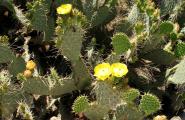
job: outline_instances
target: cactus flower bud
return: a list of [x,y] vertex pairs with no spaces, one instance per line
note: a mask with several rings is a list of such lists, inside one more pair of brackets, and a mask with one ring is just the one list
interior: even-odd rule
[[24,77],[28,78],[32,76],[32,72],[29,70],[25,70],[24,73]]
[[30,60],[31,61],[28,61],[26,65],[26,69],[31,70],[32,70],[36,67],[36,63],[34,61]]

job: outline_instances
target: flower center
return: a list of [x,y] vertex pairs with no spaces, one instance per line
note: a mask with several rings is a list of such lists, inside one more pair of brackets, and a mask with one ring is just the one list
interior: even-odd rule
[[115,72],[120,74],[124,72],[124,70],[120,68],[118,68],[114,70]]
[[100,71],[101,76],[102,75],[106,75],[108,73],[108,69],[103,69],[101,70]]

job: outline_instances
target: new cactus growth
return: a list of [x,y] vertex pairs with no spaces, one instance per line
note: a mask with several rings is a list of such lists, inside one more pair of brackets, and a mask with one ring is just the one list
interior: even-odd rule
[[185,43],[183,42],[179,42],[176,47],[175,50],[175,54],[177,57],[181,57],[185,55]]
[[143,95],[140,101],[139,108],[147,115],[148,115],[152,114],[156,112],[160,109],[161,109],[161,105],[159,99],[155,96],[151,94],[146,93],[146,94]]
[[168,34],[172,32],[174,28],[174,27],[173,23],[168,21],[165,21],[161,23],[159,27],[159,33],[162,34]]
[[87,101],[89,101],[87,97],[88,96],[80,96],[77,98],[76,99],[73,104],[73,107],[72,108],[75,113],[80,113],[85,111],[85,108],[86,110],[89,106],[89,102]]
[[127,51],[127,50],[131,48],[131,43],[130,45],[129,39],[127,35],[123,33],[117,33],[117,34],[113,36],[112,41],[113,46],[114,48],[114,52],[119,55],[120,55]]

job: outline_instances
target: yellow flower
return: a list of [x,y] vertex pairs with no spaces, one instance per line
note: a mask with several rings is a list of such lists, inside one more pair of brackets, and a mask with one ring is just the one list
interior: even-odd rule
[[29,60],[26,65],[26,69],[31,70],[33,70],[36,66],[35,62],[33,60]]
[[64,4],[60,5],[57,9],[57,13],[59,14],[66,15],[64,14],[69,14],[72,10],[72,4]]
[[96,76],[98,80],[104,80],[108,78],[111,74],[111,68],[109,63],[100,63],[102,64],[98,64],[94,69],[94,76]]
[[117,77],[121,77],[127,74],[128,73],[128,69],[126,65],[122,63],[113,63],[111,66],[111,71],[113,76]]

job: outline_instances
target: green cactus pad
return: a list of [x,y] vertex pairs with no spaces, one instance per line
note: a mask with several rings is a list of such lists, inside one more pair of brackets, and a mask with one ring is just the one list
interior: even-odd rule
[[94,89],[93,90],[94,94],[95,92],[97,103],[103,105],[104,105],[110,108],[111,109],[115,109],[116,105],[121,102],[121,97],[117,91],[115,90],[113,90],[112,86],[107,83],[100,81],[98,81],[95,85]]
[[178,57],[181,57],[185,55],[185,42],[181,42],[177,44],[174,52],[176,53],[174,54]]
[[139,107],[145,114],[147,116],[156,112],[161,108],[161,105],[159,99],[155,96],[151,94],[147,93],[143,95],[139,105]]
[[77,87],[75,85],[74,81],[71,79],[64,78],[62,79],[57,79],[56,81],[56,79],[40,77],[33,77],[31,78],[30,78],[25,81],[24,80],[23,90],[24,90],[28,93],[40,95],[51,95],[56,96],[54,95],[59,95],[72,92],[73,91],[77,89]]
[[161,23],[159,27],[159,33],[162,34],[168,34],[172,32],[174,28],[174,26],[172,22],[168,21],[165,21]]
[[86,109],[84,113],[87,118],[91,120],[102,120],[103,117],[107,114],[109,109],[108,110],[107,106],[100,105],[100,104],[93,103],[88,107],[90,108]]
[[74,74],[73,75],[74,80],[76,83],[79,89],[83,89],[84,87],[88,86],[89,82],[90,82],[90,78],[89,73],[83,61],[80,57],[81,45],[82,45],[83,33],[82,29],[75,27],[76,31],[71,30],[73,29],[68,29],[68,31],[64,33],[65,34],[61,36],[57,36],[60,38],[56,41],[58,42],[62,41],[62,44],[57,46],[60,50],[61,49],[63,55],[65,55],[71,61],[72,65],[72,69]]
[[0,59],[0,63],[7,63],[12,61],[15,57],[15,56],[11,50],[8,46],[5,46],[0,44],[0,55],[1,55]]
[[75,113],[85,112],[83,111],[89,107],[89,102],[87,101],[89,101],[87,97],[88,96],[80,96],[78,97],[77,97],[73,104],[72,108]]
[[131,43],[130,45],[129,39],[127,35],[123,33],[118,33],[114,35],[112,39],[112,42],[115,53],[119,55],[124,53],[125,52],[130,48],[131,48]]
[[101,24],[108,18],[109,14],[109,8],[107,7],[102,7],[97,11],[96,11],[92,17],[92,21],[91,19],[92,23],[92,26],[97,26]]
[[0,102],[0,111],[2,111],[2,114],[1,114],[3,118],[7,118],[10,117],[11,113],[12,115],[14,111],[15,113],[16,108],[18,104],[17,103],[18,101],[22,101],[23,100],[28,102],[29,100],[30,102],[30,96],[27,95],[22,93],[23,92],[19,90],[19,92],[17,89],[17,91],[5,93],[6,94],[0,94],[1,101]]
[[174,32],[170,33],[170,38],[172,41],[176,41],[178,38],[178,34]]
[[23,73],[26,68],[24,59],[20,57],[18,57],[13,60],[13,61],[8,67],[9,72],[14,76],[17,76],[18,73]]
[[84,2],[83,5],[84,10],[83,11],[86,16],[88,20],[91,20],[91,18],[93,14],[94,11],[93,8],[94,10],[93,1],[89,0],[86,0],[85,4]]
[[82,29],[78,28],[74,28],[77,30],[73,31],[72,29],[68,29],[67,32],[63,33],[65,34],[60,37],[62,38],[58,38],[60,39],[56,41],[58,42],[62,41],[62,42],[61,46],[58,46],[60,50],[61,48],[62,52],[62,53],[72,61],[76,61],[79,60],[80,53],[83,37],[83,33]]
[[171,13],[174,9],[174,8],[176,5],[177,1],[171,0],[163,0],[165,1],[161,1],[161,7],[160,5],[161,12],[161,16],[164,16]]
[[50,15],[52,14],[49,14],[50,11],[51,1],[47,0],[46,1],[44,0],[37,0],[31,3],[27,4],[28,8],[28,17],[31,23],[31,25],[33,28],[33,29],[43,32],[43,39],[44,41],[48,41],[52,39],[54,33],[55,27],[55,23],[54,18]]
[[110,21],[113,17],[114,19],[115,14],[113,13],[116,11],[112,11],[114,10],[109,8],[106,6],[102,6],[104,7],[100,7],[96,12],[95,11],[91,19],[91,21],[92,25],[90,25],[94,27],[95,26],[103,25],[107,23],[107,21]]
[[123,92],[122,94],[122,98],[127,102],[133,102],[133,100],[135,100],[138,96],[139,98],[140,93],[138,89],[130,88],[132,89],[129,89]]
[[[120,104],[119,106],[118,104],[115,112],[116,120],[143,120],[143,113],[137,109],[137,108],[133,106],[129,106],[124,104]],[[134,116],[133,114],[134,112]]]
[[137,22],[135,26],[135,30],[137,34],[140,34],[144,29],[145,28],[144,23],[143,24],[140,20],[139,22]]
[[176,59],[176,57],[172,54],[164,50],[160,49],[154,49],[156,50],[152,50],[152,51],[147,53],[142,56],[143,58],[151,61],[157,64],[166,65],[172,64]]

